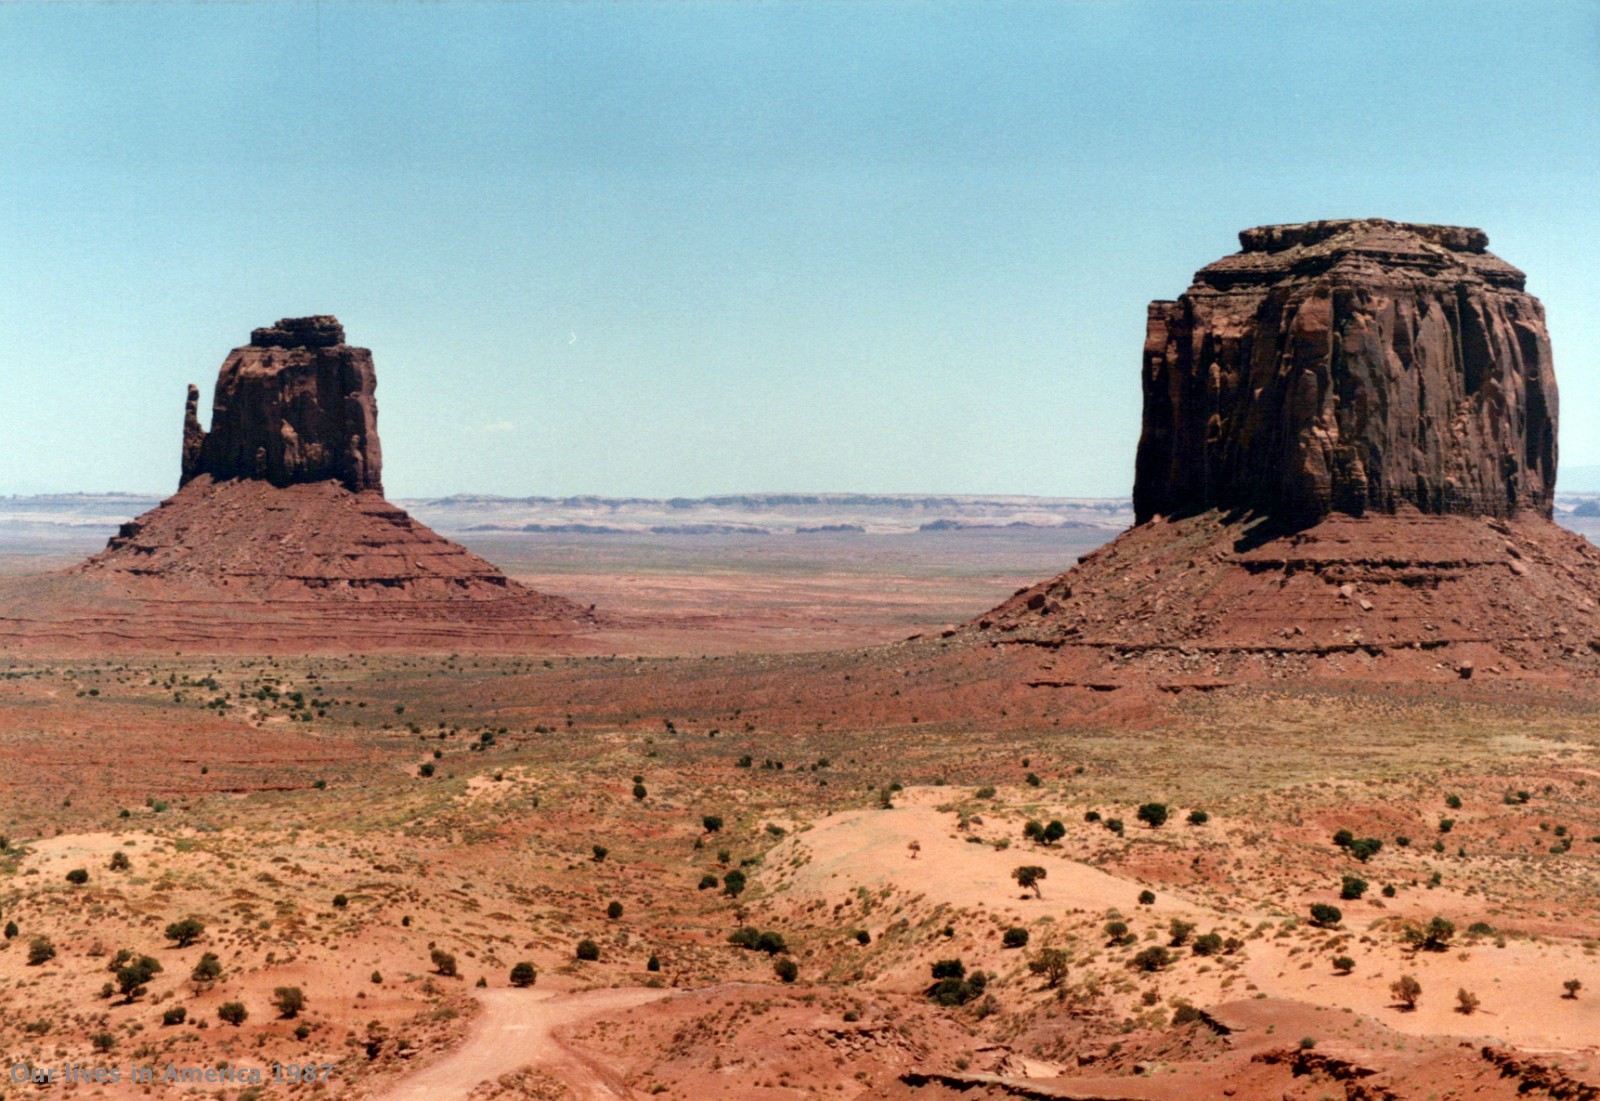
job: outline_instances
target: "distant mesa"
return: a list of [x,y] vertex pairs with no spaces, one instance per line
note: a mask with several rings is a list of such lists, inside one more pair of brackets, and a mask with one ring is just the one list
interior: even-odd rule
[[333,316],[286,319],[252,332],[251,343],[230,352],[219,371],[209,431],[200,425],[198,389],[190,385],[185,409],[179,491],[121,528],[103,552],[19,598],[32,609],[44,603],[50,614],[9,617],[0,592],[0,642],[9,633],[64,645],[185,645],[221,649],[418,647],[513,648],[547,639],[595,616],[570,602],[525,588],[483,559],[432,531],[383,498],[372,353],[345,343],[343,328]]
[[1596,674],[1600,642],[1600,551],[1550,522],[1556,473],[1557,390],[1543,308],[1525,289],[1523,273],[1487,251],[1487,234],[1470,228],[1352,219],[1255,228],[1240,233],[1242,251],[1204,267],[1179,299],[1151,303],[1143,361],[1144,412],[1134,484],[1135,527],[1052,581],[1029,587],[966,629],[994,643],[1036,645],[1042,655],[1032,683],[1047,686],[1214,685],[1232,679],[1316,674],[1415,680]]

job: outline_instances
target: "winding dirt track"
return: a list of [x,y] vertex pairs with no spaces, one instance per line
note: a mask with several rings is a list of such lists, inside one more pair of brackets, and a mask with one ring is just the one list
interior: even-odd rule
[[567,1086],[578,1101],[606,1101],[633,1096],[613,1069],[576,1054],[553,1035],[557,1028],[608,1013],[619,1012],[669,996],[670,991],[644,988],[623,988],[572,993],[507,989],[478,993],[483,1009],[463,1045],[442,1060],[402,1080],[376,1096],[375,1101],[453,1101],[467,1097],[477,1085],[525,1067],[535,1067]]

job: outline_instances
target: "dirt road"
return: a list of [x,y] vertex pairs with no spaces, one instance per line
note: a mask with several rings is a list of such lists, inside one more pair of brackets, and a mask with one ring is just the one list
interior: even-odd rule
[[568,1087],[577,1101],[606,1100],[633,1096],[613,1069],[575,1054],[554,1037],[555,1029],[608,1013],[615,1013],[669,996],[670,990],[624,988],[571,993],[508,989],[478,992],[483,1008],[464,1044],[439,1062],[401,1080],[376,1095],[376,1101],[453,1101],[467,1097],[478,1084],[531,1065]]

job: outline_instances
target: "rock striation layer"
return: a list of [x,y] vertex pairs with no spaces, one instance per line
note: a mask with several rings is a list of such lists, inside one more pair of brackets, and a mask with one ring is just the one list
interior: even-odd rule
[[1335,512],[1357,516],[1415,508],[1423,513],[1510,517],[1529,514],[1550,518],[1555,480],[1557,393],[1542,305],[1524,290],[1524,273],[1487,251],[1488,236],[1478,229],[1361,219],[1259,227],[1241,232],[1242,251],[1202,268],[1185,295],[1149,306],[1143,373],[1144,417],[1133,492],[1138,522],[1217,508],[1251,510],[1289,526],[1311,524]]
[[250,344],[231,351],[221,369],[215,391],[210,432],[201,429],[196,413],[197,392],[192,386],[186,410],[181,485],[205,474],[218,481],[235,478],[258,478],[280,487],[335,479],[352,491],[382,490],[373,358],[370,350],[345,344],[343,326],[332,316],[286,319],[253,331]]

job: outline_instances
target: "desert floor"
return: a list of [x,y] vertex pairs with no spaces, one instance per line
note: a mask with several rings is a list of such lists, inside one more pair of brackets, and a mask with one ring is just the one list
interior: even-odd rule
[[[0,1095],[449,1098],[727,1097],[1430,1098],[1587,1097],[1600,1086],[1600,697],[1583,690],[1305,682],[1095,699],[1009,680],[1006,659],[941,640],[941,627],[968,619],[1089,550],[1031,536],[935,544],[849,540],[585,545],[583,539],[487,541],[477,548],[537,587],[617,612],[576,654],[193,655],[147,653],[0,657],[0,944],[0,1036],[10,1069]],[[960,960],[961,975],[933,995],[936,963]],[[1333,843],[1339,830],[1383,842],[1375,852]],[[5,567],[12,576],[57,564],[47,553]],[[1411,1009],[1393,991],[1403,975],[1421,988]],[[1159,826],[1138,818],[1150,802],[1168,810]],[[1042,869],[1034,891],[1014,878],[1022,867]],[[123,978],[142,955],[161,969]],[[1061,823],[1043,842],[1027,824]]]

